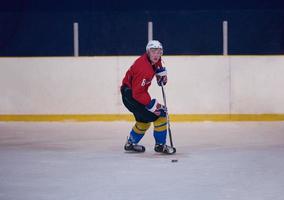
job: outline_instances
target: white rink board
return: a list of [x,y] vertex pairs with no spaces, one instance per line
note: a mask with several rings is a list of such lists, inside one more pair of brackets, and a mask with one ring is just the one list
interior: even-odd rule
[[[0,104],[0,114],[118,114],[129,113],[122,104],[119,88],[122,78],[129,67],[138,56],[110,56],[108,57],[66,57],[22,58],[0,58],[0,89],[1,93]],[[164,56],[165,65],[168,69],[169,81],[166,89],[169,111],[173,114],[226,114],[233,113],[242,114],[247,113],[251,114],[268,113],[284,113],[284,93],[282,87],[284,83],[284,56]],[[153,80],[150,90],[152,97],[162,101],[160,89]]]
[[284,82],[284,56],[273,56],[271,57],[231,57],[232,81],[232,113],[254,113],[258,114],[265,113],[284,113],[284,92],[283,88]]
[[[216,113],[221,114],[229,112],[229,106],[228,102],[229,94],[229,86],[227,58],[219,56],[201,57],[203,56],[174,56],[165,58],[165,65],[168,69],[169,78],[168,79],[168,84],[166,87],[166,92],[169,110],[171,113],[184,114],[196,114],[209,113],[213,114]],[[161,89],[157,85],[155,80],[154,83],[154,87],[150,90],[155,96],[159,96],[162,103]]]

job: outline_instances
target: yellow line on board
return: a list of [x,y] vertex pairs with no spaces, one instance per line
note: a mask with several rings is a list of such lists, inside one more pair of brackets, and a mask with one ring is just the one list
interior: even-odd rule
[[230,114],[186,114],[184,115],[170,115],[170,117],[171,121],[182,122],[207,121],[223,122],[226,121],[284,121],[284,114]]
[[[80,122],[93,121],[134,121],[134,117],[129,114],[91,114],[87,115],[81,114],[80,115],[76,114],[56,114],[44,115],[46,114],[38,115],[27,114],[19,115],[11,115],[5,114],[7,115],[0,115],[0,121],[21,121],[26,122],[55,121],[53,122],[60,121],[76,121]],[[284,114],[226,114],[174,114],[170,116],[170,120],[174,122],[190,122],[211,121],[219,122],[234,121],[284,121]]]
[[52,114],[50,115],[0,115],[0,121],[133,121],[134,119],[131,115],[127,115],[107,114],[102,114],[86,115],[66,114]]

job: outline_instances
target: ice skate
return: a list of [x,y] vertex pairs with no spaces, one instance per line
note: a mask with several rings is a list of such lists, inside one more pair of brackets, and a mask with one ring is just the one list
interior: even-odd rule
[[132,152],[136,152],[140,153],[145,152],[145,147],[143,145],[133,144],[127,137],[127,141],[125,145],[124,146],[125,151]]
[[154,148],[155,151],[159,153],[169,154],[173,154],[176,153],[176,148],[174,147],[169,146],[165,144],[164,145],[162,144],[156,144]]

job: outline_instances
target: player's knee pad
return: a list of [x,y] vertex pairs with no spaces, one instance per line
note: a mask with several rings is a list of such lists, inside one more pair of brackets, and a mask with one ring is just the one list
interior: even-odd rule
[[154,122],[154,131],[160,132],[162,131],[166,131],[167,129],[167,121],[166,117],[160,117],[155,121]]
[[138,134],[144,134],[149,128],[151,124],[151,123],[136,122],[133,128],[134,131]]

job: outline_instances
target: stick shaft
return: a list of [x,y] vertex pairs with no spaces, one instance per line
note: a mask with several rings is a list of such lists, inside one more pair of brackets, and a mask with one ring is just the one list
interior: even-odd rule
[[[172,134],[171,135],[170,122],[168,113],[168,109],[166,115],[167,120],[168,130],[170,142],[171,147],[173,147]],[[161,88],[162,86],[162,92],[164,104],[167,109],[166,95],[165,94],[164,88],[162,83]]]

